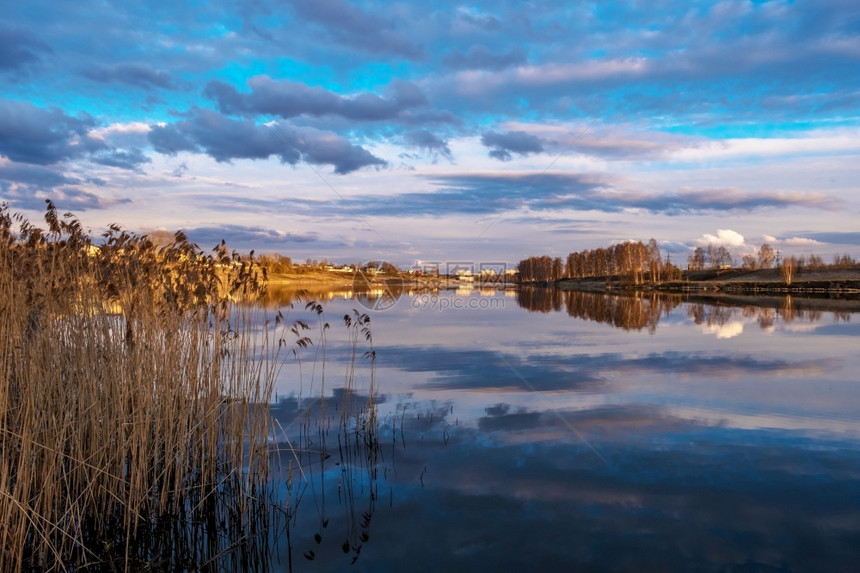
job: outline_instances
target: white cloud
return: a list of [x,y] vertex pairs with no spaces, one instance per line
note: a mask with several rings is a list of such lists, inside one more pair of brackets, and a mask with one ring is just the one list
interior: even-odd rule
[[719,229],[716,235],[708,234],[704,234],[701,238],[696,240],[696,244],[704,246],[711,244],[736,247],[744,246],[745,240],[741,234],[729,229]]
[[670,159],[677,161],[710,161],[720,159],[742,159],[747,160],[754,157],[786,157],[820,155],[835,155],[856,154],[860,149],[860,132],[855,128],[837,128],[811,130],[794,137],[748,138],[730,138],[706,142],[696,141],[690,147],[680,148],[670,153]]
[[744,328],[744,324],[738,321],[734,321],[723,325],[703,325],[702,330],[705,334],[713,334],[719,339],[728,339],[736,337],[743,333]]
[[793,246],[813,246],[824,245],[821,242],[813,239],[801,237],[792,237],[782,241],[782,244]]
[[763,241],[768,243],[773,246],[777,245],[788,246],[798,246],[802,247],[807,246],[821,246],[825,244],[815,239],[797,236],[786,238],[779,238],[769,235],[763,235]]

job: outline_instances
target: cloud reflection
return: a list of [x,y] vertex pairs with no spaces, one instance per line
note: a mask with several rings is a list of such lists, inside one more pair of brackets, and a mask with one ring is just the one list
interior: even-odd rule
[[[674,418],[658,407],[609,407],[564,414],[599,450],[606,461],[599,460],[577,437],[563,430],[559,418],[536,412],[518,412],[506,404],[494,404],[477,429],[454,429],[448,441],[430,438],[426,428],[396,457],[397,477],[388,474],[395,502],[375,521],[373,534],[397,545],[394,550],[361,556],[367,570],[408,567],[412,570],[622,570],[660,571],[684,570],[844,570],[852,565],[860,526],[860,483],[855,478],[857,451],[852,443],[815,441],[785,431],[741,431],[704,426]],[[414,415],[405,422],[406,428],[428,419]],[[456,413],[435,420],[438,427],[450,422]]]

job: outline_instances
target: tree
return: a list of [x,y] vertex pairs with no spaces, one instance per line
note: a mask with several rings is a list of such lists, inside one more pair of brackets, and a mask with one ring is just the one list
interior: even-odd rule
[[791,285],[792,281],[796,268],[796,259],[793,257],[786,257],[783,261],[780,268],[781,274],[787,285]]
[[646,255],[651,282],[655,282],[659,280],[662,269],[662,260],[661,255],[657,241],[653,238],[651,238],[646,247]]
[[707,255],[709,267],[713,269],[718,268],[719,264],[718,262],[718,258],[717,246],[711,242],[707,247]]
[[564,270],[564,264],[561,258],[557,257],[552,260],[552,280],[557,281],[563,278]]
[[742,268],[746,270],[753,270],[757,269],[758,265],[758,260],[755,256],[748,254],[743,256]]
[[701,270],[705,268],[705,263],[706,259],[704,250],[700,247],[697,247],[692,254],[688,257],[688,270]]
[[819,268],[824,266],[824,262],[821,256],[813,254],[811,254],[808,259],[808,263],[809,268]]
[[768,243],[763,243],[758,252],[758,262],[759,268],[766,269],[772,268],[776,257],[774,250]]
[[715,260],[711,262],[713,266],[717,268],[732,267],[733,263],[733,258],[727,247],[721,245],[716,249],[715,254]]

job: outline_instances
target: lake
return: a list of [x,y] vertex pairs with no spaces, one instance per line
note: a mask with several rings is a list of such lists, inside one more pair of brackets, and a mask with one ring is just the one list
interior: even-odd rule
[[[296,452],[283,452],[275,480],[291,500],[275,539],[273,571],[474,571],[481,570],[674,571],[856,571],[860,545],[860,316],[829,301],[770,299],[715,304],[711,299],[572,293],[549,289],[483,290],[466,288],[433,294],[406,292],[392,300],[343,293],[324,296],[325,338],[286,361],[275,388],[279,400],[273,409]],[[355,309],[369,316],[372,345],[341,318]],[[318,317],[298,303],[288,318],[308,321],[310,337],[320,335]],[[373,392],[375,413],[343,418],[346,403],[364,404]],[[338,431],[344,425],[358,430],[353,434]],[[374,367],[364,352],[375,351]]]

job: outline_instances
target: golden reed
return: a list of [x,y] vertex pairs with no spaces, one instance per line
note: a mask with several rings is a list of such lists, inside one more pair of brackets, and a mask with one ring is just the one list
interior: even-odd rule
[[48,201],[44,230],[0,205],[0,571],[44,570],[219,569],[228,558],[227,568],[246,568],[265,539],[265,518],[261,516],[269,470],[267,444],[271,431],[268,410],[276,368],[270,358],[280,345],[261,332],[253,305],[235,304],[264,290],[264,282],[253,258],[231,255],[223,244],[206,255],[178,232],[171,244],[157,245],[147,238],[110,226],[97,248],[77,220],[69,214],[60,216]]

